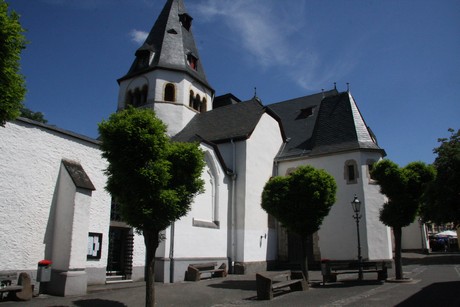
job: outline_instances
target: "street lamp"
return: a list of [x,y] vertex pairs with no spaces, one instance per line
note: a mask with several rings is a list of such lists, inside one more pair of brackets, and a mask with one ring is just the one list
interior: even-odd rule
[[356,221],[357,232],[358,248],[358,277],[359,280],[363,280],[362,262],[361,249],[360,240],[359,221],[361,217],[360,213],[361,207],[361,202],[357,197],[355,194],[353,201],[351,202],[352,208],[355,214],[354,213],[353,217]]

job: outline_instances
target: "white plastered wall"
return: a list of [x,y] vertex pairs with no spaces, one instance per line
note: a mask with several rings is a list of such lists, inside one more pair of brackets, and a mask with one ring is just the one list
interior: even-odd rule
[[283,144],[283,140],[279,124],[273,117],[266,113],[262,115],[257,126],[248,140],[246,148],[247,152],[246,159],[246,172],[239,177],[245,176],[244,182],[246,186],[244,195],[245,199],[244,208],[244,244],[237,247],[243,249],[244,253],[242,261],[247,262],[275,260],[277,256],[277,240],[275,228],[268,228],[268,214],[261,208],[261,197],[265,184],[273,174],[273,160]]
[[[196,197],[188,214],[175,223],[174,254],[174,258],[182,258],[186,257],[197,258],[223,258],[227,257],[227,223],[228,201],[228,191],[226,175],[212,147],[202,144],[201,148],[205,153],[206,166],[202,173],[202,177],[205,181],[206,192]],[[165,234],[170,238],[170,228]],[[168,249],[169,239],[165,247]]]
[[421,223],[416,219],[415,221],[406,227],[402,227],[402,250],[421,250],[429,248],[427,233],[425,224]]
[[[336,202],[332,207],[328,216],[324,219],[319,231],[319,245],[322,258],[335,259],[357,259],[357,232],[351,204],[355,194],[365,204],[361,212],[362,217],[360,221],[361,250],[363,258],[376,259],[391,259],[391,242],[389,229],[379,221],[378,212],[384,202],[384,197],[379,192],[379,187],[370,183],[367,171],[367,161],[380,159],[380,155],[376,153],[359,152],[355,151],[334,155],[330,155],[311,158],[299,159],[291,161],[283,161],[279,163],[279,175],[285,175],[288,170],[303,165],[310,165],[316,168],[325,170],[335,178],[337,186]],[[344,174],[345,161],[354,160],[358,166],[358,178],[357,183],[347,183]]]
[[110,196],[104,189],[106,178],[103,172],[106,167],[106,161],[102,159],[97,144],[90,142],[50,129],[20,121],[6,123],[5,127],[0,129],[0,151],[2,155],[0,162],[0,188],[2,192],[0,196],[0,241],[3,250],[0,256],[0,271],[15,270],[36,270],[37,262],[51,255],[54,214],[53,207],[56,201],[57,192],[56,187],[62,159],[78,161],[82,166],[97,190],[92,191],[90,212],[89,231],[103,234],[102,251],[102,259],[86,261],[86,268],[96,268],[105,271],[108,240],[108,234],[110,215]]
[[[212,106],[212,93],[210,89],[196,81],[187,74],[175,71],[161,70],[155,70],[131,79],[124,80],[120,83],[118,99],[118,109],[123,109],[125,106],[126,93],[130,90],[148,85],[148,90],[147,103],[141,107],[147,107],[154,108],[156,114],[168,127],[167,133],[171,136],[175,135],[184,128],[197,112],[189,107],[190,91],[199,96],[207,100],[207,110],[211,110]],[[175,102],[164,102],[164,94],[165,86],[169,83],[175,84]]]

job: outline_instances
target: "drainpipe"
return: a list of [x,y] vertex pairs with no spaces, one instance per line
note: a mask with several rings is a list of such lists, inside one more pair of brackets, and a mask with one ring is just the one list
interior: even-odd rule
[[236,166],[236,145],[233,139],[231,139],[232,149],[232,167],[233,173],[231,174],[232,182],[232,190],[231,213],[231,254],[230,265],[232,274],[234,271],[234,263],[236,256],[236,242],[237,244],[236,235],[236,207],[235,209],[236,203],[236,181],[237,177]]
[[170,283],[173,283],[174,281],[174,247],[175,229],[175,225],[174,221],[171,225],[170,230],[170,250],[169,254],[170,266]]
[[292,138],[286,138],[281,146],[279,151],[274,160],[274,165],[273,176],[278,176],[279,174],[279,157],[283,152],[287,144],[291,139]]

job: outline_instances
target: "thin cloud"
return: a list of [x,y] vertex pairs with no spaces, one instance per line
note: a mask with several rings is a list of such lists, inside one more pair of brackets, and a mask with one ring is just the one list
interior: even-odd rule
[[203,20],[211,22],[218,18],[222,22],[232,31],[236,41],[251,55],[251,60],[255,61],[262,69],[277,69],[285,71],[287,76],[295,82],[302,88],[308,90],[317,90],[347,74],[354,68],[355,61],[351,60],[350,53],[344,54],[339,58],[331,60],[323,57],[321,51],[315,45],[314,39],[316,34],[308,31],[309,27],[305,18],[307,1],[297,2],[293,4],[289,1],[283,1],[280,5],[279,1],[256,0],[252,1],[242,0],[224,0],[220,1],[205,0],[194,7]]
[[142,44],[145,40],[147,37],[149,33],[147,32],[134,29],[132,31],[131,29],[130,36],[132,41],[138,44]]
[[274,63],[284,64],[288,63],[289,56],[286,49],[286,42],[281,27],[274,25],[279,18],[272,19],[277,16],[272,12],[272,8],[258,1],[249,2],[240,0],[232,1],[215,1],[210,0],[196,5],[197,11],[207,20],[211,21],[218,17],[233,31],[240,44],[254,56],[260,65],[267,67]]

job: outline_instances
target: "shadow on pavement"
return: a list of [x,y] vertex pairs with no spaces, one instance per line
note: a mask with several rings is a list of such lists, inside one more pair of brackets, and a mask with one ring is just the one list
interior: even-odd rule
[[460,281],[455,281],[453,282],[449,282],[435,283],[428,286],[424,288],[420,291],[397,305],[395,307],[418,306],[460,306],[460,296],[458,295],[458,291],[460,288]]
[[340,280],[337,282],[333,283],[329,283],[325,285],[321,283],[315,283],[310,286],[313,288],[325,288],[323,289],[332,288],[345,288],[358,286],[373,285],[381,285],[385,283],[383,281],[373,280]]
[[101,307],[126,307],[128,306],[124,304],[116,301],[107,300],[99,299],[88,299],[84,300],[78,300],[73,302],[76,306],[85,307],[92,307],[96,306]]
[[208,285],[208,287],[216,288],[229,289],[236,289],[250,291],[255,291],[257,290],[256,283],[255,281],[249,280],[226,280],[221,283],[213,284]]
[[415,264],[424,265],[429,265],[450,264],[460,264],[460,254],[456,253],[451,253],[453,254],[442,254],[436,255],[432,254],[426,257],[416,258],[409,258],[403,257],[402,260],[403,265]]

